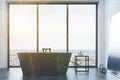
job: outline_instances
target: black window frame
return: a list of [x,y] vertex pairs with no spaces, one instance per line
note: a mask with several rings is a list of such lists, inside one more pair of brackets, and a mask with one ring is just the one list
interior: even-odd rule
[[[75,5],[79,4],[83,5],[87,4],[92,5],[90,4],[95,4],[96,6],[96,16],[95,14],[96,18],[96,65],[94,66],[89,66],[92,67],[98,67],[98,2],[76,2],[62,1],[55,1],[57,2],[53,1],[52,3],[52,1],[45,3],[47,2],[42,1],[36,2],[38,1],[34,2],[24,2],[26,1],[22,2],[16,2],[18,1],[14,2],[16,1],[11,2],[13,1],[9,1],[7,2],[8,6],[7,9],[8,7],[7,13],[8,11],[8,31],[7,29],[8,33],[7,35],[8,37],[7,36],[8,40],[7,39],[8,45],[7,44],[8,47],[8,56],[7,57],[8,61],[7,59],[8,64],[7,62],[8,68],[11,67],[21,67],[19,66],[10,66],[10,60],[9,62],[10,52],[10,19],[9,21],[10,17],[9,15],[10,15],[9,11],[10,13],[9,8],[9,6],[13,4],[20,5],[18,4],[23,4],[27,5],[32,4],[36,4],[37,6],[37,12],[36,16],[38,16],[38,5],[41,4],[57,4],[55,5],[60,4],[66,4],[67,6],[67,7],[66,14],[67,12],[66,17],[67,15],[66,19],[67,21],[66,26],[67,30],[66,28],[67,32],[66,30],[66,52],[69,52],[69,36],[68,31],[69,25],[68,18],[69,20],[68,13],[69,9],[68,11],[68,5],[71,4],[77,4]],[[37,53],[39,50],[39,43],[38,45],[39,42],[39,38],[38,40],[39,36],[39,30],[38,32],[39,28],[39,24],[38,26],[39,22],[38,24],[38,17],[37,20],[37,28],[36,33],[37,31],[37,45],[36,43],[37,49]],[[76,67],[74,66],[68,66],[71,67]]]

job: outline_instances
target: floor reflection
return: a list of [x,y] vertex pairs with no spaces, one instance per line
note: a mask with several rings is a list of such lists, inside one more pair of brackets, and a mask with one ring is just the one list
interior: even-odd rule
[[24,76],[23,75],[22,80],[68,80],[66,75],[61,75],[63,76],[38,76],[40,77],[36,76],[31,76],[33,77],[29,76]]
[[0,72],[0,80],[119,80],[117,77],[112,74],[111,75],[111,71],[110,73],[108,70],[106,75],[104,74],[99,73],[99,70],[96,68],[90,68],[89,74],[88,72],[78,72],[76,73],[74,68],[68,68],[68,70],[66,74],[67,75],[52,76],[41,76],[35,77],[31,76],[33,77],[29,76],[23,76],[23,74],[21,68],[12,68],[6,69],[8,68],[2,69],[1,67]]

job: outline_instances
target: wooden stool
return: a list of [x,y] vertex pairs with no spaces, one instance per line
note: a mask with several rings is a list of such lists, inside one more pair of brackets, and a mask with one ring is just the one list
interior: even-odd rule
[[51,48],[42,48],[42,51],[45,52],[51,52]]

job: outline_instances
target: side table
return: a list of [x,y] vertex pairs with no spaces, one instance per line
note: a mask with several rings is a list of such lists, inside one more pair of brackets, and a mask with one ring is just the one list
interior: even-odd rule
[[[75,71],[78,72],[89,72],[89,56],[79,55],[75,55]],[[78,68],[84,68],[84,70],[78,70]],[[83,63],[84,60],[84,65],[79,64],[82,63]]]

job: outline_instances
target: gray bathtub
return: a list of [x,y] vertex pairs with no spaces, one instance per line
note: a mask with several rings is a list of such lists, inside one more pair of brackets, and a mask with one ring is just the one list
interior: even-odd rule
[[31,75],[36,76],[51,75],[64,75],[66,74],[69,62],[70,61],[71,53],[57,53],[53,52],[55,53],[18,53],[18,56],[20,63],[23,74],[24,75],[29,76],[33,76]]

